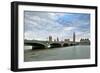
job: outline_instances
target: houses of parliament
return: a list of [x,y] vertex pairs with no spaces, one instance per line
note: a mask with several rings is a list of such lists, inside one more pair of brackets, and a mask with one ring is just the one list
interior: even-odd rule
[[53,40],[53,37],[51,36],[49,36],[49,40],[47,41],[52,42],[68,42],[79,43],[81,45],[90,45],[90,40],[87,38],[81,38],[79,42],[76,41],[76,35],[74,31],[73,36],[73,40],[71,42],[70,39],[65,39],[60,41],[58,37],[57,38]]

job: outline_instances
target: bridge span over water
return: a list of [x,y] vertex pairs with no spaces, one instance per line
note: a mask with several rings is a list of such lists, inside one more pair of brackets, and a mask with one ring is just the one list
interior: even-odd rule
[[63,47],[72,46],[76,44],[72,42],[66,42],[62,41],[64,42],[60,41],[55,41],[57,42],[53,41],[51,42],[47,41],[43,41],[33,40],[24,40],[24,44],[27,45],[33,46],[32,47],[32,49],[38,49],[42,48],[40,49],[44,48],[42,49],[46,48],[50,48]]

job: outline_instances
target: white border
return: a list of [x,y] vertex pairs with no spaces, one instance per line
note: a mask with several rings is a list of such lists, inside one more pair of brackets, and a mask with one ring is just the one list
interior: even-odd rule
[[[18,8],[18,22],[19,20],[18,24],[19,28],[18,26],[19,31],[18,29],[18,36],[19,34],[18,38],[18,42],[19,40],[18,45],[19,45],[18,48],[18,68],[30,68],[43,67],[58,66],[66,66],[64,65],[68,66],[73,65],[78,65],[91,64],[95,64],[95,10],[91,9],[86,9],[72,8],[66,8],[68,7],[64,8],[58,7],[53,7],[39,6],[31,6],[19,5]],[[24,42],[23,44],[24,38],[23,39],[24,35],[23,37],[24,27],[24,20],[23,22],[24,18],[24,10],[33,11],[48,11],[52,12],[50,11],[57,12],[66,12],[81,13],[90,13],[91,15],[91,39],[90,37],[91,43],[91,50],[90,55],[91,53],[91,58],[89,59],[75,60],[67,60],[53,61],[45,61],[35,62],[37,61],[33,62],[24,62]]]

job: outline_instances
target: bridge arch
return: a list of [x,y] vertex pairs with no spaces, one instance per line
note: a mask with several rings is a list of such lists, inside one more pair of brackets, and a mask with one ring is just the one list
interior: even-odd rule
[[68,43],[64,43],[63,46],[64,47],[66,47],[70,45]]
[[63,46],[59,43],[51,43],[50,46],[50,48],[55,48]]
[[75,45],[72,43],[68,45],[73,46]]
[[47,47],[43,44],[39,43],[24,43],[27,45],[31,45],[32,46],[32,50],[39,49],[45,49]]

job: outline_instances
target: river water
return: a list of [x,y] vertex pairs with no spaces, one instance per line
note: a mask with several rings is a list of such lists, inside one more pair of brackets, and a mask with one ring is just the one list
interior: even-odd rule
[[74,46],[66,47],[58,48],[44,49],[35,50],[31,50],[31,48],[28,49],[27,46],[23,46],[25,47],[24,54],[24,60],[25,62],[38,61],[43,61],[58,60],[66,60],[81,59],[86,59],[90,58],[90,46],[88,45],[77,45],[79,46]]

